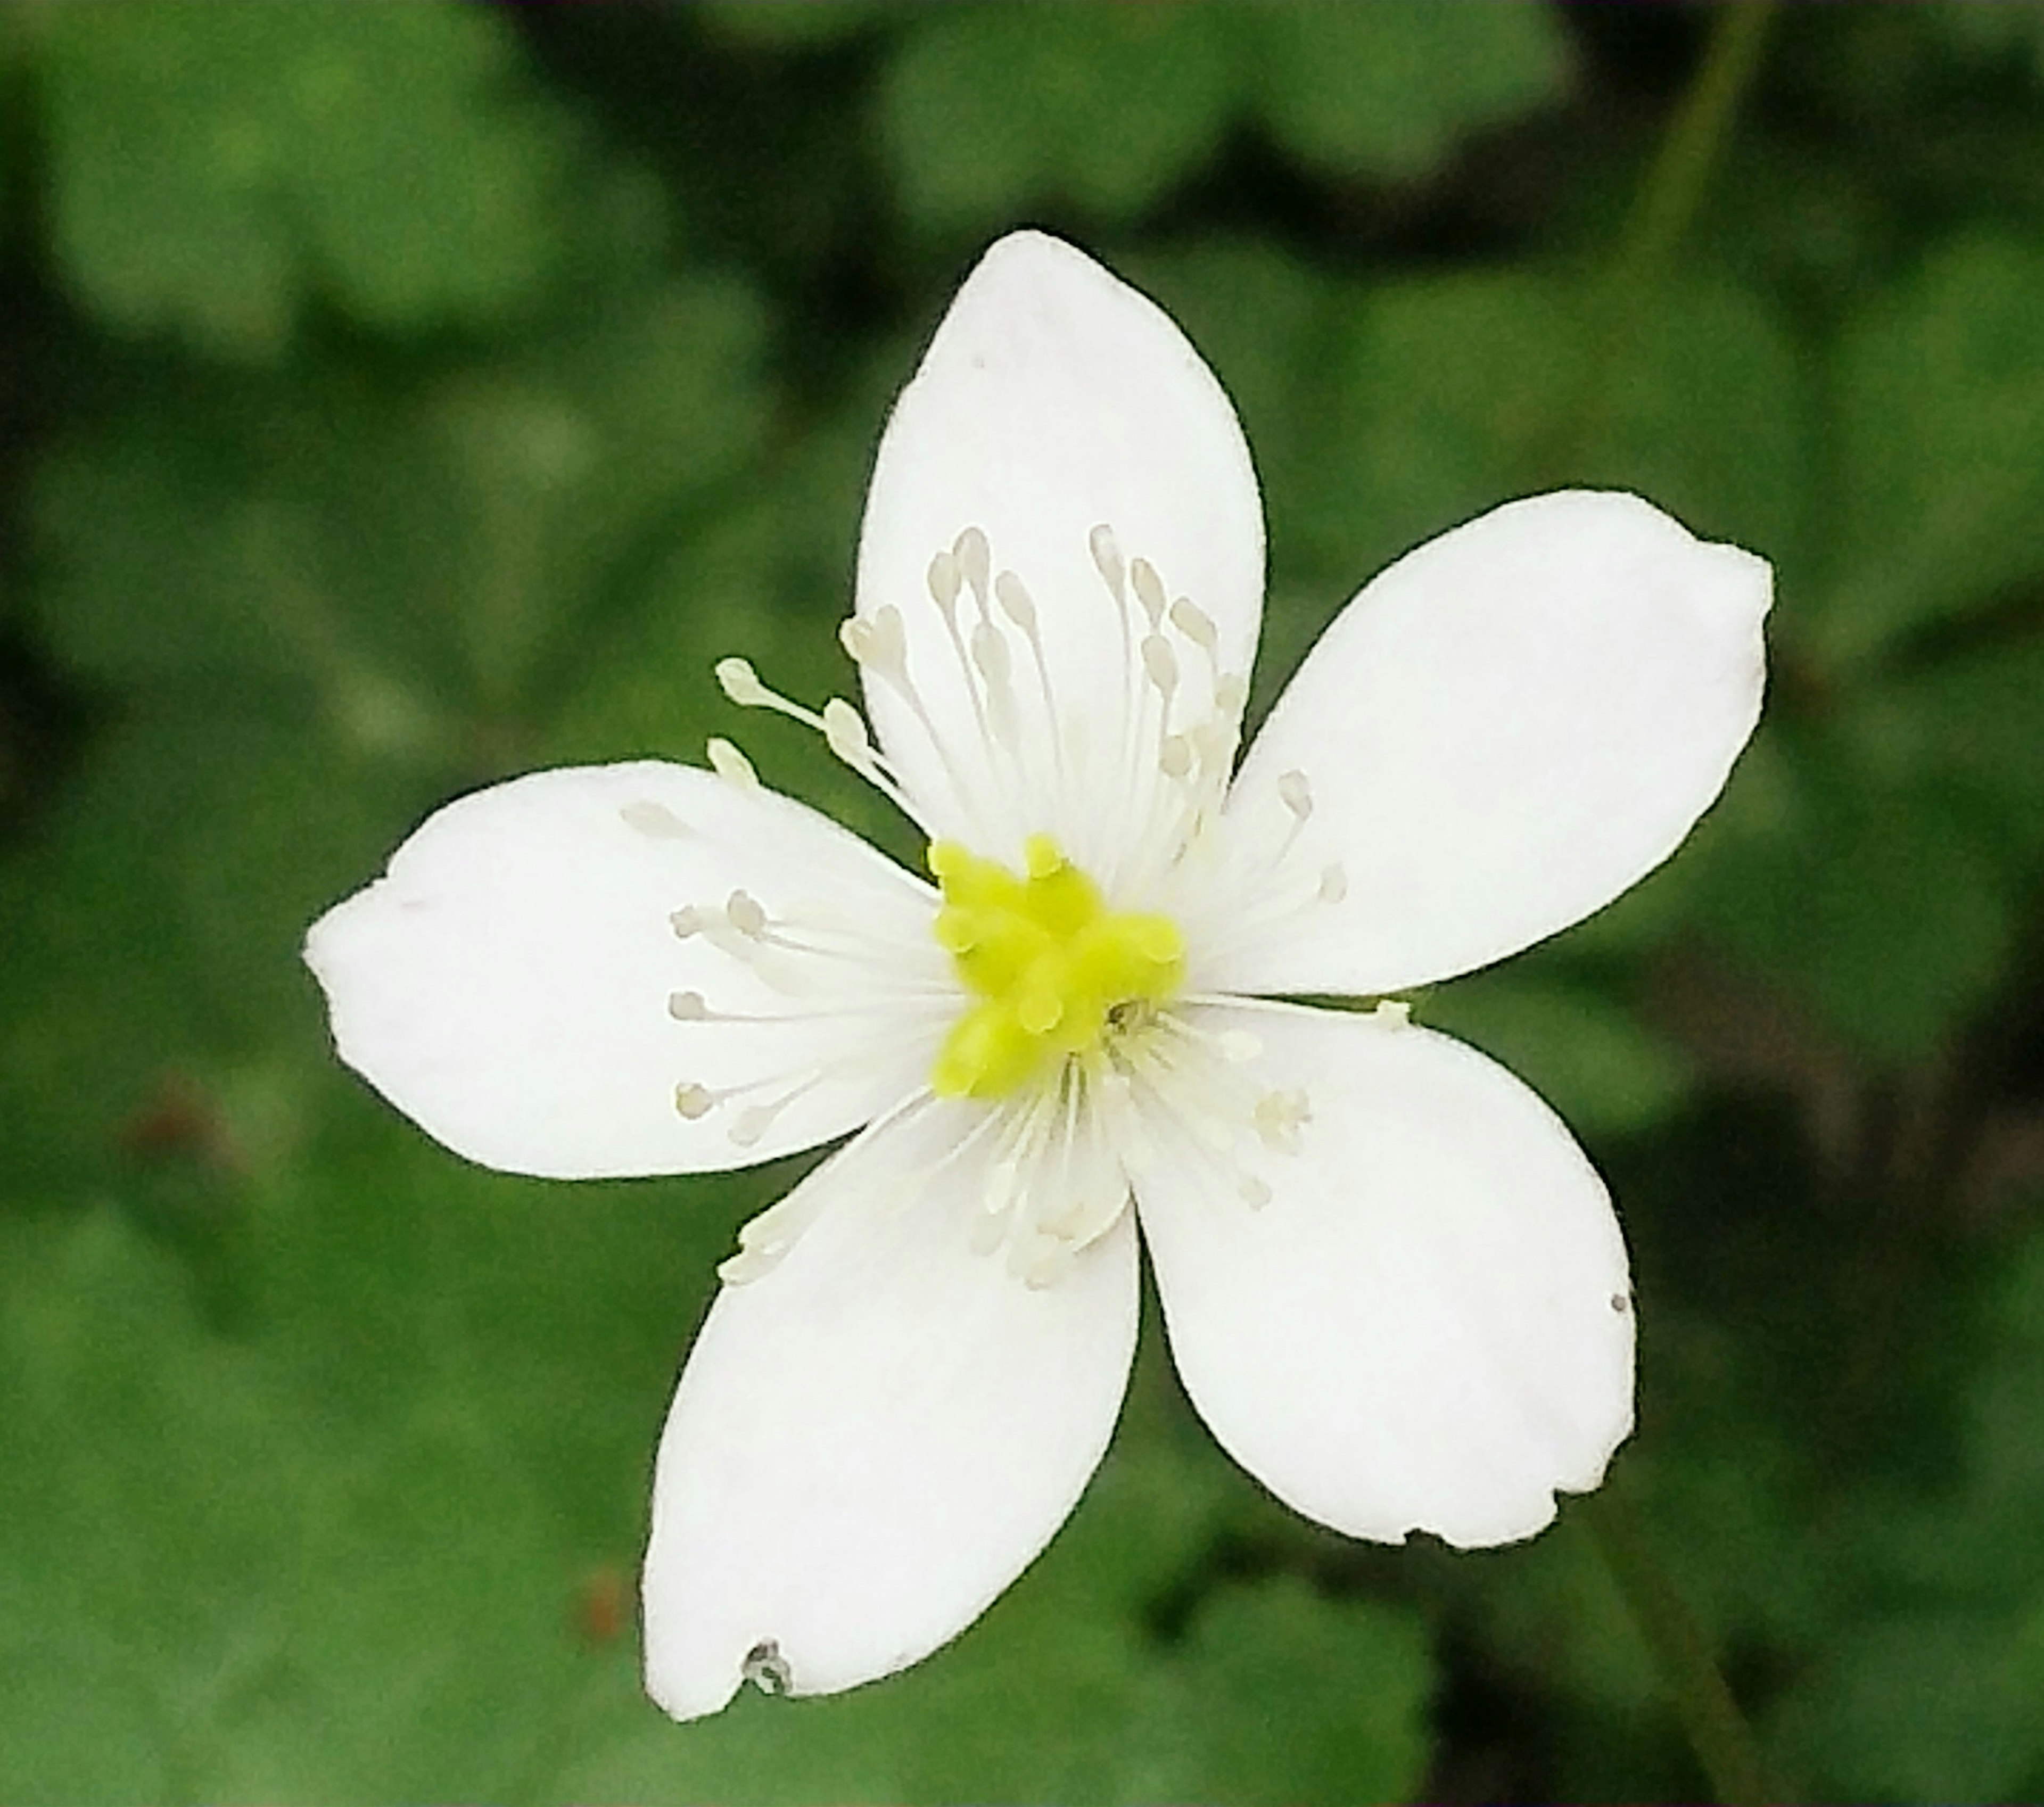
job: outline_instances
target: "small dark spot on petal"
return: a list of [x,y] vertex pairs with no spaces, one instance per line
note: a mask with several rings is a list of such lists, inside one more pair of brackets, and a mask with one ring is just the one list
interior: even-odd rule
[[1615,1292],[1610,1296],[1609,1305],[1613,1312],[1623,1314],[1628,1311],[1630,1305],[1629,1295],[1622,1292]]
[[785,1695],[791,1692],[793,1682],[791,1670],[774,1640],[761,1640],[747,1651],[740,1667],[744,1678],[768,1695]]

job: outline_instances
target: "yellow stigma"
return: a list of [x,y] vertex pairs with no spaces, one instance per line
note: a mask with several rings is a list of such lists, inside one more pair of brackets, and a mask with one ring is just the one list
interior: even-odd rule
[[933,930],[966,986],[979,998],[953,1025],[935,1063],[931,1084],[939,1096],[995,1099],[1013,1093],[1058,1059],[1085,1053],[1101,1045],[1123,1007],[1166,1002],[1183,980],[1184,945],[1178,925],[1162,914],[1110,912],[1093,882],[1069,863],[1051,836],[1037,834],[1025,843],[1024,876],[948,840],[932,844],[927,859],[943,896]]

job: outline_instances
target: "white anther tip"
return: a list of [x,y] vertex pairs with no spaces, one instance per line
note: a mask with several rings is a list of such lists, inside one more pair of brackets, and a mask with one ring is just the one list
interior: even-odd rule
[[994,580],[994,594],[1002,609],[1025,633],[1034,633],[1037,618],[1035,607],[1024,585],[1013,571],[1003,570]]
[[932,556],[928,570],[926,579],[930,594],[940,609],[948,613],[956,604],[962,585],[962,574],[959,559],[952,552],[940,550]]
[[690,990],[671,992],[667,1001],[668,1013],[677,1021],[700,1021],[706,1019],[708,1013],[705,1000],[699,992]]
[[1149,620],[1153,632],[1162,618],[1166,602],[1162,583],[1155,567],[1146,559],[1139,556],[1131,562],[1128,570],[1129,580]]
[[1118,604],[1124,598],[1126,570],[1123,556],[1112,528],[1105,523],[1095,525],[1089,533],[1089,548],[1095,567]]
[[1155,632],[1146,636],[1140,649],[1145,671],[1153,686],[1167,698],[1175,691],[1178,679],[1177,659],[1168,642]]
[[759,788],[758,774],[747,758],[734,744],[721,737],[712,737],[706,744],[706,755],[717,776],[742,790],[752,791]]
[[732,656],[720,659],[714,668],[717,681],[728,699],[738,706],[758,706],[766,700],[768,694],[751,663],[741,657]]
[[1217,647],[1217,629],[1212,618],[1187,598],[1181,596],[1171,604],[1168,616],[1174,625],[1190,640],[1211,655]]
[[1285,808],[1301,823],[1311,815],[1313,805],[1309,783],[1304,771],[1295,769],[1282,773],[1278,779],[1278,794]]
[[757,940],[764,934],[767,923],[766,913],[759,902],[741,888],[732,893],[725,905],[725,915],[733,928],[748,938]]
[[687,1082],[677,1086],[674,1095],[674,1109],[685,1120],[698,1121],[707,1114],[716,1102],[714,1096],[707,1088],[697,1082]]
[[687,939],[698,932],[702,926],[701,912],[695,905],[687,905],[672,912],[669,917],[670,927],[678,938]]

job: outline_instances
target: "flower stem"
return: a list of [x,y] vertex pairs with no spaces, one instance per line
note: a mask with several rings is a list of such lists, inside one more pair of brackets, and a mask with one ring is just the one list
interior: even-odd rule
[[1620,249],[1604,281],[1594,314],[1602,327],[1560,443],[1553,450],[1563,475],[1580,462],[1601,433],[1615,386],[1631,356],[1638,333],[1671,257],[1696,213],[1726,134],[1755,71],[1776,0],[1734,0],[1719,12],[1707,51],[1662,141],[1631,208]]
[[1687,1737],[1718,1801],[1727,1807],[1760,1807],[1780,1797],[1771,1786],[1755,1739],[1716,1664],[1707,1640],[1654,1551],[1620,1484],[1608,1478],[1603,1490],[1575,1503],[1651,1653],[1662,1682],[1680,1714]]

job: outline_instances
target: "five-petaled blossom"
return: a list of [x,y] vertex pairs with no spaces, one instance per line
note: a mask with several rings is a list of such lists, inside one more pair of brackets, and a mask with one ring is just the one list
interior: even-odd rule
[[866,715],[840,699],[811,714],[731,658],[717,671],[732,700],[805,720],[927,837],[930,883],[760,781],[735,747],[713,741],[709,770],[649,761],[535,773],[448,805],[308,938],[341,1056],[449,1148],[491,1167],[561,1178],[724,1170],[850,1138],[745,1231],[681,1378],[659,1455],[643,1587],[647,1687],[678,1717],[719,1709],[747,1675],[803,1694],[841,1690],[914,1663],[968,1625],[1045,1546],[1101,1458],[1123,1395],[1138,1326],[1139,1222],[1178,1375],[1221,1444],[1281,1500],[1345,1533],[1393,1542],[1420,1528],[1465,1547],[1527,1537],[1552,1519],[1555,1491],[1592,1489],[1632,1423],[1633,1333],[1626,1252],[1603,1185],[1559,1120],[1503,1067],[1384,1002],[1369,1012],[1288,1002],[1300,994],[1374,999],[1493,963],[1599,909],[1669,855],[1719,792],[1758,713],[1769,567],[1623,494],[1566,491],[1509,503],[1415,550],[1367,585],[1328,629],[1238,760],[1264,576],[1260,495],[1236,417],[1213,377],[1162,312],[1064,243],[1023,232],[994,245],[958,294],[886,426],[866,503],[845,648],[862,672]]

